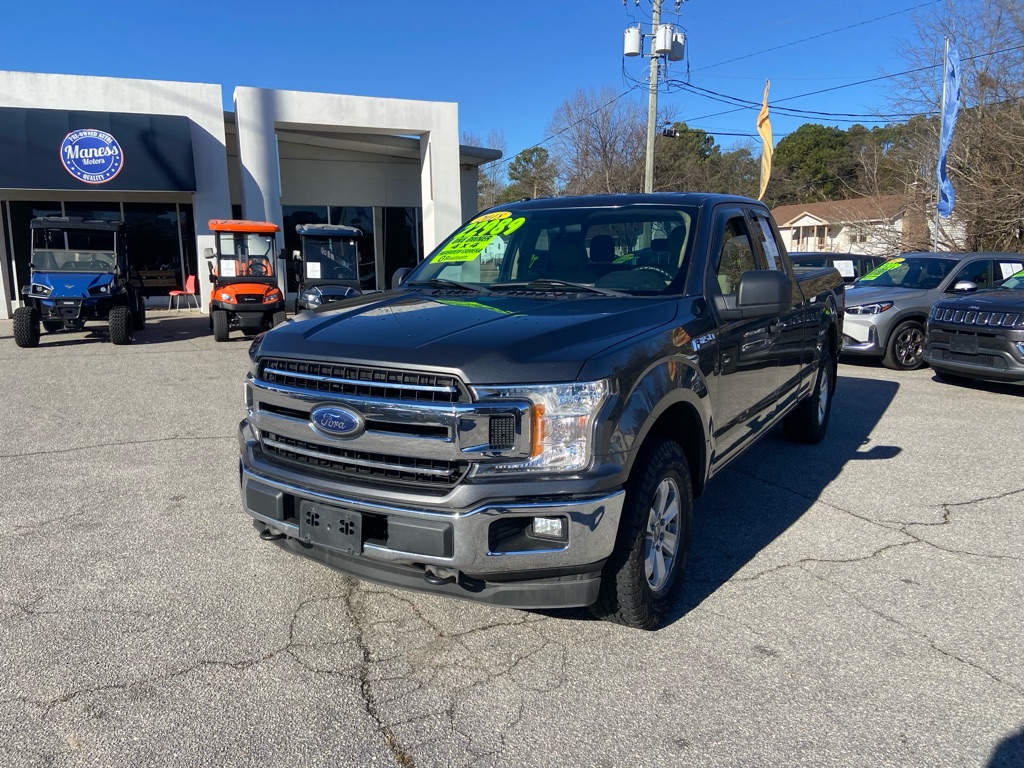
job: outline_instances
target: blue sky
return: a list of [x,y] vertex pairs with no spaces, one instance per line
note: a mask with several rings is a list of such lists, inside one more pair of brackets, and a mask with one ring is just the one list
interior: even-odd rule
[[[505,132],[509,156],[548,137],[546,128],[557,106],[579,88],[612,87],[618,95],[640,84],[630,97],[646,104],[647,59],[622,57],[623,29],[640,21],[649,32],[651,0],[530,0],[514,3],[477,0],[392,0],[386,3],[336,1],[241,2],[181,0],[160,4],[142,0],[82,3],[53,0],[44,4],[12,2],[4,10],[0,69],[221,83],[228,110],[235,85],[458,102],[461,128],[484,139],[493,128]],[[663,22],[678,23],[688,35],[688,60],[670,65],[669,77],[711,91],[760,103],[766,77],[772,80],[770,102],[806,110],[875,115],[888,112],[892,81],[884,80],[797,99],[791,97],[907,69],[901,46],[916,43],[914,14],[941,14],[943,2],[918,0],[775,0],[769,3],[750,0],[686,0],[677,14],[674,0],[663,0]],[[732,107],[680,90],[661,90],[660,103],[692,126],[719,133],[719,143],[726,147],[744,139],[723,133],[753,133],[757,109],[721,114]],[[824,117],[795,118],[772,114],[775,139],[808,121],[846,126],[850,123]]]

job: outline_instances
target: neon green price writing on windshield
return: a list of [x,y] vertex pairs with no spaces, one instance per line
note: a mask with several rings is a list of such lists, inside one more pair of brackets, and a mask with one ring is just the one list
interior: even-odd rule
[[479,257],[481,253],[497,236],[511,234],[525,223],[525,217],[511,218],[509,212],[502,211],[480,217],[474,220],[462,230],[432,259],[432,263],[461,262],[470,261]]
[[902,258],[896,258],[885,262],[861,278],[861,281],[871,281],[890,271],[899,267],[904,261]]

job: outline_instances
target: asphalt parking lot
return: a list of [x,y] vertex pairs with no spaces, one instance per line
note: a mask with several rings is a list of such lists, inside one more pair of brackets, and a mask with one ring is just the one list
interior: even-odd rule
[[205,316],[184,312],[151,312],[149,326],[131,346],[112,346],[101,333],[45,334],[37,350],[16,348],[10,321],[0,320],[0,766],[33,766],[1016,766],[1024,764],[1024,438],[1024,387],[1001,385],[951,386],[934,381],[929,369],[899,375],[872,364],[842,363],[829,435],[819,446],[796,446],[773,434],[715,479],[697,504],[695,538],[681,603],[668,625],[650,634],[594,621],[585,611],[521,612],[402,592],[354,581],[260,541],[239,506],[236,438],[248,341],[213,342]]

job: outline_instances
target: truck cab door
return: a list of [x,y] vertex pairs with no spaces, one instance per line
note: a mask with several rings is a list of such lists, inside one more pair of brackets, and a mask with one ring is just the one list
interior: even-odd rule
[[[716,366],[714,403],[715,423],[714,427],[715,453],[712,461],[725,460],[759,434],[764,423],[771,419],[776,407],[775,396],[778,384],[778,358],[773,346],[772,328],[778,318],[761,318],[718,321],[718,357]],[[754,251],[754,238],[745,212],[739,207],[718,208],[713,219],[714,230],[705,276],[705,296],[710,306],[735,306],[739,278],[746,271],[764,269]]]
[[765,211],[754,209],[750,211],[750,225],[755,234],[755,247],[759,248],[766,268],[787,274],[792,287],[792,302],[790,310],[779,317],[771,327],[773,349],[778,361],[777,402],[797,395],[802,375],[814,362],[819,327],[818,314],[813,307],[808,307],[776,229]]

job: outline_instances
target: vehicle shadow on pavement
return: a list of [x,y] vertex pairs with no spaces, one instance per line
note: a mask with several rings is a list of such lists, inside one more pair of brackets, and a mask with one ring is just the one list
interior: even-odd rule
[[[147,312],[146,329],[134,332],[134,339],[129,346],[161,344],[205,337],[213,338],[208,316],[202,314],[178,315],[172,311],[167,313]],[[109,332],[105,324],[96,323],[86,325],[81,331],[73,331],[41,332],[39,348],[56,347],[71,347],[83,345],[110,344]],[[247,337],[235,332],[228,341],[249,341],[253,337]],[[0,339],[13,339],[13,335],[0,335]]]
[[814,446],[788,442],[779,426],[712,480],[695,506],[693,537],[680,602],[665,623],[671,623],[699,605],[805,514],[850,461],[873,461],[890,459],[901,452],[900,446],[868,445],[871,433],[895,397],[900,384],[889,381],[839,376],[826,439]]
[[[901,447],[874,445],[866,449],[871,433],[895,397],[900,385],[894,382],[839,376],[826,439],[814,446],[787,441],[780,425],[710,481],[704,493],[695,503],[692,541],[679,600],[659,627],[669,626],[707,599],[799,519],[850,461],[890,459],[900,453]],[[585,608],[535,611],[547,616],[579,620],[593,618]]]

